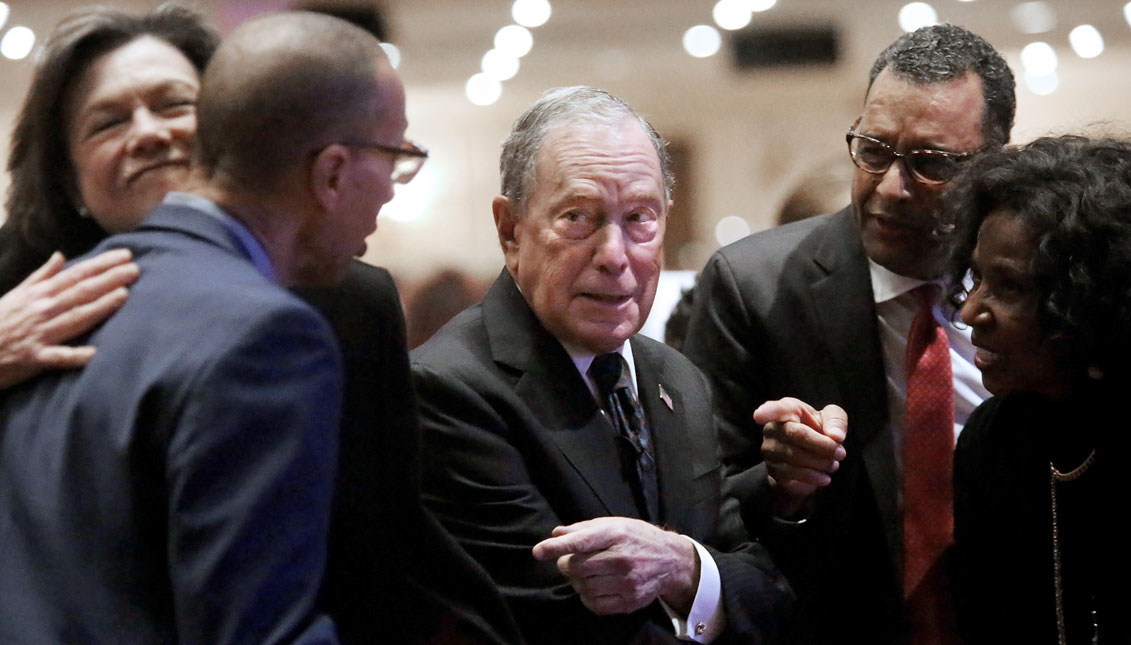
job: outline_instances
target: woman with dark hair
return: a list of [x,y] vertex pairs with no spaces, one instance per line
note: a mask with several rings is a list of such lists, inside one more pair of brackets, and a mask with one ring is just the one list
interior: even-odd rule
[[1131,445],[1118,402],[1131,384],[1131,143],[1066,136],[1039,139],[1027,145],[987,154],[972,163],[952,200],[959,226],[953,276],[958,285],[969,272],[968,290],[959,288],[963,321],[970,325],[985,386],[995,395],[972,414],[959,439],[954,462],[955,491],[956,605],[960,627],[968,643],[1131,643],[1131,623],[1123,613],[1131,592],[1124,579],[1131,570],[1131,552],[1123,543],[1116,493],[1123,484],[1121,463]]
[[104,319],[125,301],[125,288],[138,274],[125,252],[113,252],[63,271],[61,252],[70,258],[84,253],[109,234],[133,228],[168,191],[185,181],[196,123],[195,104],[200,75],[218,43],[218,34],[199,14],[177,4],[166,4],[142,15],[103,9],[80,10],[63,19],[45,43],[12,136],[8,168],[11,180],[7,203],[7,219],[0,229],[0,316],[0,387],[5,387],[47,368],[80,367],[93,355],[93,348],[61,345]]

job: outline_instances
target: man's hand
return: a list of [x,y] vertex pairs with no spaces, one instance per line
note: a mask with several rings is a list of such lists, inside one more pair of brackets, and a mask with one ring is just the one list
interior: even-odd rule
[[801,510],[817,489],[828,485],[846,454],[843,444],[846,436],[848,419],[845,411],[837,405],[829,405],[819,412],[809,405],[793,397],[764,403],[754,413],[755,422],[763,425],[762,453],[771,486],[776,494],[774,513],[782,517],[791,517]]
[[647,606],[657,598],[661,599],[674,611],[685,617],[690,610],[698,587],[700,565],[694,545],[684,537],[640,520],[621,517],[604,517],[555,528],[551,537],[534,546],[533,555],[537,560],[544,561],[556,558],[559,570],[567,577],[586,607],[598,615],[628,613]]
[[0,299],[0,388],[5,388],[30,378],[43,370],[77,368],[86,364],[95,353],[94,346],[73,347],[60,344],[84,333],[103,321],[124,304],[128,295],[127,287],[137,279],[139,271],[128,250],[117,248],[64,269],[64,257],[58,251],[42,266]]

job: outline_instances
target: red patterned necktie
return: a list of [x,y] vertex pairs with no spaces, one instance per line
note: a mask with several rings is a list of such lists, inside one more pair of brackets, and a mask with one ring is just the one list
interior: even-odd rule
[[[903,429],[903,478],[904,590],[914,622],[935,624],[941,616],[935,608],[948,605],[944,586],[945,572],[936,568],[942,554],[953,541],[952,468],[954,441],[954,389],[948,337],[934,316],[934,305],[940,293],[939,285],[926,284],[912,291],[921,304],[909,331],[906,359],[908,377],[905,425]],[[933,637],[916,642],[936,642]],[[920,624],[929,633],[937,630]]]

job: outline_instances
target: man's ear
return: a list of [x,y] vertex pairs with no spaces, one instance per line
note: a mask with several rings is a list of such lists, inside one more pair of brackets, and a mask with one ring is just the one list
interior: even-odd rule
[[335,210],[344,198],[343,190],[346,182],[345,171],[348,165],[349,155],[348,149],[338,144],[331,144],[323,149],[313,160],[308,175],[312,194],[324,210]]
[[496,196],[492,203],[492,209],[500,244],[502,249],[507,267],[513,272],[517,270],[519,246],[519,241],[517,233],[518,214],[508,198],[503,196]]

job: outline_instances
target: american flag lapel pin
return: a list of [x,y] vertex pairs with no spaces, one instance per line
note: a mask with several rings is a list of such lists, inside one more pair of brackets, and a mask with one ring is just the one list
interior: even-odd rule
[[659,396],[669,410],[674,412],[674,409],[672,400],[668,393],[665,390],[662,384],[659,384]]

